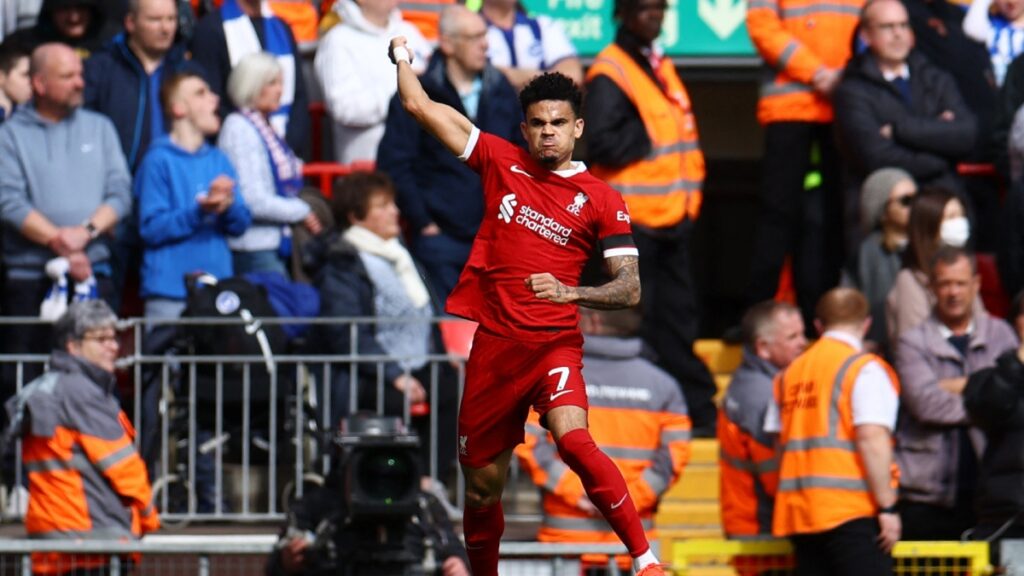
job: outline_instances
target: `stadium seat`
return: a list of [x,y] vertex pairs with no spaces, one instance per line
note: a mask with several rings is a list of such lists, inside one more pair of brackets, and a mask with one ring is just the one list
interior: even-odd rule
[[372,171],[375,167],[373,162],[357,162],[350,165],[344,165],[332,162],[312,162],[303,165],[303,175],[306,179],[315,180],[324,198],[329,200],[333,194],[333,183],[336,178],[345,176],[356,171]]

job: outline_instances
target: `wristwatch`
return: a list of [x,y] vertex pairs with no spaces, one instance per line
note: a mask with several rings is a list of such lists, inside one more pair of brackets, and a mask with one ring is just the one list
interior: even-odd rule
[[878,513],[881,514],[898,514],[897,509],[895,504],[885,507],[880,507]]
[[88,220],[82,224],[87,232],[90,240],[95,240],[100,234],[99,229],[89,220]]

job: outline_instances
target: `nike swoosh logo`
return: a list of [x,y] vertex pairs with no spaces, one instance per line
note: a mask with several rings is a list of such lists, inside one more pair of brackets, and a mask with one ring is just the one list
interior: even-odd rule
[[514,173],[518,173],[526,176],[531,178],[535,178],[532,175],[520,168],[518,164],[517,164],[510,166],[510,171]]
[[548,401],[553,401],[562,396],[568,393],[573,392],[573,390],[569,389],[571,390],[564,390],[550,395],[550,400]]
[[622,505],[626,499],[628,495],[628,493],[627,493],[616,503],[611,505],[611,509],[616,509]]

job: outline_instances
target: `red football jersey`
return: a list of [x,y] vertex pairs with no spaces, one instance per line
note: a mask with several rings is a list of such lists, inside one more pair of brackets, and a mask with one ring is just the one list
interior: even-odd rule
[[553,172],[537,162],[523,149],[498,137],[474,129],[463,157],[469,167],[481,175],[484,195],[484,217],[467,262],[446,306],[449,313],[479,322],[483,328],[499,335],[516,338],[537,338],[537,332],[577,329],[578,311],[575,305],[559,304],[537,298],[524,281],[532,274],[548,272],[568,286],[577,286],[583,268],[596,246],[600,246],[605,257],[636,254],[627,208],[619,193],[592,175],[580,164],[570,170]]

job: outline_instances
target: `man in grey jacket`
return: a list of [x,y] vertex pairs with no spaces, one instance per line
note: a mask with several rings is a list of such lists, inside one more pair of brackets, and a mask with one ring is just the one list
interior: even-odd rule
[[773,401],[773,380],[778,372],[784,369],[805,350],[807,343],[801,311],[791,304],[769,300],[752,306],[744,315],[742,323],[744,341],[743,360],[733,375],[722,402],[716,430],[720,446],[720,475],[722,523],[726,536],[730,538],[761,536],[770,537],[774,499],[769,494],[770,475],[778,472],[778,461],[775,452],[775,435],[764,431],[765,417]]
[[969,425],[961,396],[969,375],[982,369],[994,366],[997,356],[1017,347],[1017,336],[1006,322],[992,317],[974,303],[981,285],[973,256],[959,248],[942,247],[936,255],[930,270],[930,284],[937,298],[932,315],[923,323],[900,338],[896,353],[896,367],[902,383],[900,420],[896,432],[896,456],[900,471],[900,511],[906,540],[958,540],[963,531],[974,525],[972,505],[979,461],[984,441],[982,433]]
[[[60,255],[69,259],[71,282],[85,282],[94,276],[97,295],[106,298],[112,293],[108,243],[105,235],[130,209],[130,176],[114,127],[105,116],[81,108],[83,97],[82,63],[74,51],[63,44],[44,44],[33,52],[30,69],[33,99],[0,127],[0,219],[4,224],[2,255],[5,272],[0,308],[5,316],[38,316],[41,303],[52,283],[43,269],[48,261]],[[48,330],[32,327],[8,331],[2,340],[5,353],[45,353],[48,349]],[[13,388],[13,378],[3,378],[4,385]],[[5,398],[11,390],[0,390]],[[35,376],[26,374],[25,381]]]

